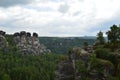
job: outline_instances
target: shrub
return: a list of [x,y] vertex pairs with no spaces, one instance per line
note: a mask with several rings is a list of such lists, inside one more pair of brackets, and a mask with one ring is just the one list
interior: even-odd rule
[[103,48],[95,50],[95,52],[94,52],[96,55],[96,57],[102,59],[111,61],[115,66],[117,65],[118,61],[115,53],[111,53],[108,49],[104,49]]
[[95,53],[97,58],[106,59],[108,59],[110,52],[109,50],[101,48],[97,49],[96,49],[94,53]]

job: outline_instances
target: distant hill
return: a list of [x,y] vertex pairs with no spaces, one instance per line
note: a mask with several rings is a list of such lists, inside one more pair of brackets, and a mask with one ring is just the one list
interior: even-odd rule
[[45,44],[43,45],[47,46],[47,48],[51,50],[53,53],[67,53],[68,50],[73,47],[82,47],[84,42],[86,42],[84,41],[88,42],[89,45],[91,45],[95,42],[96,38],[97,37],[92,37],[87,36],[83,37],[39,37],[40,41],[40,43]]

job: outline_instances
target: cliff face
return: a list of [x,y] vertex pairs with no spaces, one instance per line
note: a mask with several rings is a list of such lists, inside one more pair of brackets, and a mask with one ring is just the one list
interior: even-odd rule
[[[37,35],[37,33],[33,33],[32,37],[31,34],[31,33],[23,31],[19,32],[14,33],[13,42],[14,44],[18,49],[21,54],[31,54],[35,55],[40,54],[44,54],[50,52],[52,52],[44,46],[44,45],[39,43],[38,33]],[[0,48],[4,48],[8,46],[8,43],[5,37],[5,32],[4,31],[0,31]]]

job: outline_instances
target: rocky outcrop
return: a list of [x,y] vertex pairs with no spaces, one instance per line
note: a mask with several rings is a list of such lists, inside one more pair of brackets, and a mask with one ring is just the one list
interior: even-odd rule
[[112,75],[114,68],[113,64],[109,61],[100,59],[97,59],[94,54],[89,53],[86,51],[78,47],[76,47],[69,51],[69,55],[68,53],[69,59],[66,61],[64,61],[58,64],[56,72],[56,76],[55,80],[87,80],[85,79],[92,80],[106,80],[109,76],[113,76]]
[[93,45],[89,45],[82,48],[89,53],[92,53],[94,49],[94,46]]
[[74,72],[75,74],[74,68],[72,62],[68,60],[69,61],[64,61],[58,64],[57,69],[55,73],[56,73],[56,77],[55,80],[74,80],[75,77]]
[[[17,49],[19,53],[20,52],[22,54],[31,54],[35,55],[48,53],[52,52],[48,49],[42,44],[40,44],[38,34],[37,33],[33,33],[33,34],[32,36],[30,32],[21,31],[20,33],[18,32],[14,33],[13,37],[8,38],[8,35],[5,34],[7,33],[1,30],[0,31],[0,50],[4,50],[2,51],[9,50],[11,48],[12,50],[13,47]],[[8,45],[9,41],[6,40],[9,40],[9,38],[12,43],[12,45]]]
[[8,43],[5,37],[5,32],[1,30],[0,31],[0,49],[2,49],[2,50],[7,48],[8,47]]
[[87,64],[87,63],[89,59],[89,54],[84,50],[80,48],[76,47],[77,48],[72,48],[74,49],[70,50],[68,54],[69,58],[67,61],[64,61],[58,64],[56,72],[56,76],[55,80],[80,80],[81,79],[81,75],[80,74],[76,68],[76,62],[77,60],[81,60],[85,63],[83,64]]
[[50,52],[50,50],[46,48],[43,44],[40,44],[38,34],[37,33],[33,33],[32,37],[31,34],[31,33],[23,31],[19,32],[21,33],[16,32],[18,33],[14,33],[14,42],[17,47],[18,47],[19,51],[23,54],[34,54],[32,55],[42,54]]

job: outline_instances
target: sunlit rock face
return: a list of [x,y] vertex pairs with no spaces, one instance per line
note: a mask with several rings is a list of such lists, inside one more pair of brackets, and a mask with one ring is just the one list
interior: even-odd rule
[[1,30],[0,31],[0,49],[6,49],[8,47],[8,43],[5,37],[6,32],[5,32]]
[[22,54],[34,54],[32,55],[42,54],[50,52],[51,51],[44,46],[45,45],[40,44],[38,34],[37,33],[33,33],[32,37],[30,32],[20,31],[22,32],[18,33],[20,32],[14,33],[14,42],[15,44],[19,49]]

